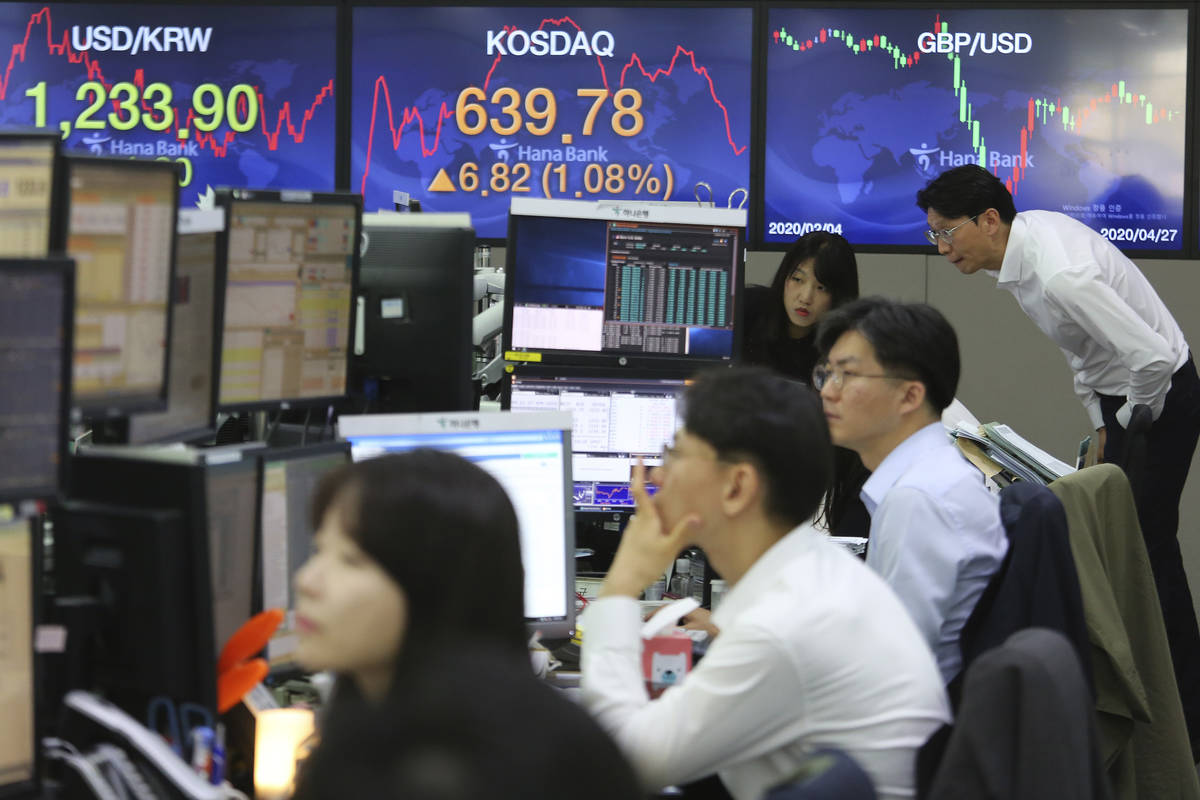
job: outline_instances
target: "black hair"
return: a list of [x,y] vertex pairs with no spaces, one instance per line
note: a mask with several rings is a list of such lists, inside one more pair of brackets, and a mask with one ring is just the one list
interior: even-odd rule
[[470,640],[525,655],[524,579],[516,514],[506,493],[495,479],[479,467],[454,454],[423,449],[352,463],[332,472],[319,483],[312,501],[313,526],[318,528],[328,514],[338,514],[345,533],[397,583],[405,594],[409,617],[392,682],[397,681],[409,662],[425,651]]
[[800,265],[812,259],[814,278],[831,294],[831,307],[836,308],[858,297],[859,285],[856,258],[850,243],[839,234],[815,230],[797,239],[785,253],[770,285],[769,300],[759,317],[752,321],[747,337],[768,346],[773,342],[788,338],[788,318],[783,305],[784,289],[788,280]]
[[1003,182],[989,171],[975,164],[967,164],[946,170],[917,192],[917,206],[926,213],[931,209],[947,219],[976,216],[991,208],[995,208],[1004,223],[1011,224],[1017,213],[1011,194]]
[[700,374],[684,395],[683,424],[688,433],[708,442],[723,460],[749,460],[757,469],[766,487],[765,511],[771,518],[792,527],[812,518],[832,478],[832,443],[819,401],[806,385],[787,379],[765,367],[740,367],[711,369]]
[[824,360],[840,337],[850,331],[857,331],[870,343],[880,364],[894,376],[918,380],[924,384],[928,403],[938,414],[954,400],[961,368],[957,336],[952,326],[938,310],[925,303],[904,303],[879,297],[870,297],[855,301],[827,315],[820,325],[817,334],[817,346]]

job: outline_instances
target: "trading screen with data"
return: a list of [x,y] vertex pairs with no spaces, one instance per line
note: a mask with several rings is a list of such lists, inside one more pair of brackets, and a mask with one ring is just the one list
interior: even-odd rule
[[50,246],[52,207],[57,149],[55,140],[50,136],[39,134],[26,136],[0,133],[0,257],[47,256]]
[[223,408],[255,406],[339,397],[346,392],[348,359],[360,208],[350,195],[331,202],[287,202],[272,193],[256,193],[254,200],[229,199],[223,332],[219,384],[219,405]]
[[680,423],[680,398],[688,382],[678,378],[616,378],[513,375],[509,405],[513,412],[544,411],[569,411],[572,415],[572,447],[573,505],[579,511],[632,510],[634,503],[630,490],[631,470],[640,458],[648,468],[660,464],[664,447],[670,443]]
[[744,265],[744,212],[722,209],[634,204],[617,206],[569,201],[513,201],[508,262],[510,349],[514,351],[554,351],[584,355],[649,356],[682,359],[727,360],[734,356],[739,283]]
[[59,489],[61,471],[66,454],[66,405],[70,400],[64,388],[69,386],[73,270],[69,262],[36,259],[25,261],[0,260],[0,453],[0,503],[51,496]]
[[89,416],[165,407],[171,285],[173,281],[178,193],[178,171],[167,162],[74,158],[67,160],[69,195],[69,217],[67,225],[67,252],[76,262],[76,300],[73,389],[74,407],[87,410]]

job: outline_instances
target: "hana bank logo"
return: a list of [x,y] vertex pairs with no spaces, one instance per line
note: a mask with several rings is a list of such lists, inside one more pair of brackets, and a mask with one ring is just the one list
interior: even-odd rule
[[943,170],[968,164],[976,164],[994,170],[1012,168],[1036,168],[1034,154],[1006,153],[990,150],[983,150],[979,153],[961,153],[939,147],[931,147],[923,141],[919,147],[910,147],[908,151],[913,160],[913,166],[918,175],[926,179],[934,178]]

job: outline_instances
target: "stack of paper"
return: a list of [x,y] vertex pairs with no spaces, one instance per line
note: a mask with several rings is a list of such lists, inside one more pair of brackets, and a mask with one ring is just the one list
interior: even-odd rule
[[1044,484],[1048,482],[1040,473],[1026,464],[1024,460],[1013,455],[987,436],[963,426],[959,426],[950,432],[953,437],[973,442],[981,451],[1006,473],[1013,478],[1034,483]]
[[992,422],[983,426],[987,438],[998,447],[1020,461],[1041,476],[1045,484],[1076,471],[1074,467],[1048,454],[1019,435],[1008,425]]

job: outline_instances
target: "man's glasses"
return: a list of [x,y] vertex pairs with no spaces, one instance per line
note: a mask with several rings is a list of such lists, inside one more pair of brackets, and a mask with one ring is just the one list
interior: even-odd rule
[[812,376],[812,385],[819,392],[828,384],[840,390],[844,385],[846,380],[854,378],[880,378],[901,379],[896,376],[884,374],[865,374],[849,371],[826,364],[817,366],[814,370]]
[[927,229],[925,233],[927,240],[936,247],[940,238],[948,245],[952,245],[954,232],[959,228],[971,222],[975,221],[980,214],[976,214],[965,221],[951,228],[938,231]]

